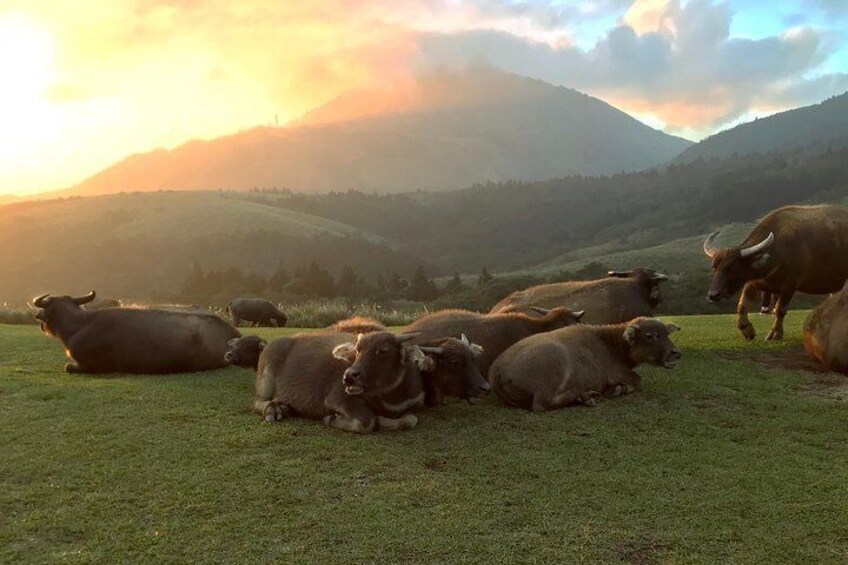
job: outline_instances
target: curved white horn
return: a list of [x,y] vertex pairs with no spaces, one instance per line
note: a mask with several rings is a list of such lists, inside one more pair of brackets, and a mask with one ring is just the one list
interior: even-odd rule
[[704,252],[708,257],[713,258],[718,250],[712,244],[715,239],[719,233],[719,231],[715,231],[708,236],[704,242],[703,247]]
[[775,238],[773,232],[770,232],[768,236],[761,242],[753,246],[747,248],[743,248],[740,252],[740,256],[743,258],[751,256],[761,252],[762,251],[772,244]]

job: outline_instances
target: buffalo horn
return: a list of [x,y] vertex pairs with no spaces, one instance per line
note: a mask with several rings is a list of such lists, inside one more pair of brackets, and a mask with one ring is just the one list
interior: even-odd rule
[[32,302],[35,307],[40,308],[44,308],[46,305],[50,295],[48,292],[35,298]]
[[551,310],[541,307],[535,306],[531,306],[530,309],[537,313],[542,315],[546,315],[551,312]]
[[704,252],[708,257],[713,258],[718,250],[713,246],[713,242],[718,235],[719,231],[715,231],[708,236],[704,242],[703,247]]
[[768,236],[764,240],[757,244],[747,248],[743,248],[740,252],[740,256],[743,258],[751,256],[761,252],[762,251],[772,244],[774,240],[774,235],[771,231]]
[[72,299],[77,305],[81,305],[89,303],[95,299],[96,295],[95,291],[91,291],[90,293],[82,297],[76,297]]

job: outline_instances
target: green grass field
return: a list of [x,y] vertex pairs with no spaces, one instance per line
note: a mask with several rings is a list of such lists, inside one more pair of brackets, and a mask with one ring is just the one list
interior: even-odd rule
[[[684,361],[673,371],[643,367],[643,391],[590,408],[574,408],[541,415],[500,407],[493,398],[478,406],[456,403],[425,413],[415,431],[356,436],[303,420],[267,425],[248,411],[253,385],[252,373],[236,368],[203,374],[148,377],[89,378],[64,374],[62,346],[26,326],[0,326],[0,562],[4,563],[365,562],[558,562],[845,563],[848,559],[848,377],[776,368],[799,358],[802,312],[792,312],[787,319],[787,342],[744,344],[729,315],[670,318],[684,328],[674,337],[684,350]],[[753,317],[762,337],[771,319]],[[267,337],[290,330],[262,330]]]

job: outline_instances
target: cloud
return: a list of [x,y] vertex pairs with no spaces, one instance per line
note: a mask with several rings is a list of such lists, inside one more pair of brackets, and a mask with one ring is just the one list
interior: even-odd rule
[[669,130],[700,137],[752,111],[812,103],[842,91],[846,85],[842,74],[815,76],[815,72],[836,48],[828,33],[809,27],[791,28],[780,35],[758,39],[733,38],[729,32],[733,15],[730,4],[691,0],[684,5],[678,0],[639,0],[632,5],[618,24],[587,51],[568,45],[560,47],[500,32],[484,31],[448,34],[430,34],[420,39],[422,60],[431,65],[461,65],[467,63],[485,63],[495,67],[583,90],[655,122],[659,121]]

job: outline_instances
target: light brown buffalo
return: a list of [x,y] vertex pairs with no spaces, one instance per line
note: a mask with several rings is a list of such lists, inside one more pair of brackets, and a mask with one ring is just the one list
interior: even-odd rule
[[671,369],[680,359],[682,354],[669,339],[669,334],[677,330],[677,326],[648,318],[638,318],[628,323],[603,326],[578,325],[530,337],[519,342],[502,354],[491,367],[489,377],[494,391],[506,404],[536,411],[547,411],[575,404],[595,404],[601,396],[611,397],[633,392],[640,387],[640,377],[633,368],[646,362]]
[[584,312],[573,312],[560,307],[550,310],[537,308],[536,312],[542,317],[534,317],[521,313],[482,314],[464,310],[443,310],[423,317],[403,329],[401,333],[417,333],[414,343],[424,343],[444,336],[457,337],[464,335],[472,342],[483,348],[477,361],[481,372],[485,375],[493,361],[505,350],[518,341],[532,335],[579,323]]
[[358,334],[363,333],[368,333],[380,331],[386,331],[386,327],[380,322],[368,317],[358,316],[338,321],[327,328],[329,330],[344,333]]
[[707,298],[714,302],[731,297],[742,290],[737,309],[737,326],[747,340],[754,340],[756,333],[747,315],[747,303],[763,292],[778,296],[774,307],[775,321],[766,339],[771,340],[782,339],[784,334],[783,322],[790,302],[795,292],[814,294],[825,294],[839,291],[848,277],[848,207],[835,205],[787,206],[769,213],[739,246],[721,249],[715,248],[712,243],[719,232],[712,233],[705,241],[703,247],[705,254],[711,259],[713,275]]
[[428,380],[434,387],[448,382],[442,393],[472,398],[488,392],[488,385],[474,363],[472,347],[457,340],[428,347],[410,344],[414,335],[396,336],[387,332],[376,332],[358,336],[332,332],[324,332],[279,338],[265,346],[260,356],[256,379],[254,410],[270,421],[280,420],[290,415],[321,420],[327,425],[356,433],[410,428],[418,424],[416,413],[426,406]]
[[651,270],[638,268],[631,271],[610,271],[606,278],[589,281],[575,281],[540,285],[512,293],[493,307],[490,312],[520,312],[532,314],[532,306],[549,308],[562,307],[587,312],[582,322],[586,324],[608,324],[625,322],[640,316],[652,316],[662,299],[659,284],[669,279],[666,275]]
[[804,345],[807,353],[830,369],[844,373],[848,373],[848,282],[840,292],[834,294],[825,300],[808,315],[804,327]]

